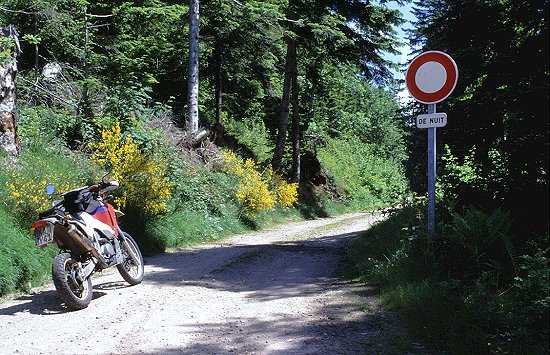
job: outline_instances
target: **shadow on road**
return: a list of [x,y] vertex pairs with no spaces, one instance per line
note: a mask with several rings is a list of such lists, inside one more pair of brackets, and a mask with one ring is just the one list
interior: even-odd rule
[[[48,290],[46,291],[41,291],[31,294],[18,297],[13,300],[19,301],[19,303],[9,307],[0,308],[0,315],[13,315],[17,313],[26,313],[42,315],[55,315],[72,311],[66,307],[57,294],[57,290]],[[97,299],[107,294],[106,293],[94,290],[93,296],[92,300]]]
[[[282,318],[268,320],[261,314],[251,318],[236,314],[220,322],[213,322],[194,325],[182,331],[193,333],[199,329],[200,337],[191,345],[181,349],[173,348],[169,349],[163,348],[149,354],[186,353],[199,353],[216,354],[232,352],[237,353],[335,353],[384,353],[391,348],[392,337],[403,331],[396,327],[395,317],[378,307],[377,288],[342,280],[334,273],[346,260],[348,242],[357,237],[357,232],[323,237],[307,241],[283,242],[255,245],[232,245],[180,251],[159,256],[147,260],[156,271],[147,275],[146,283],[171,284],[186,287],[200,287],[238,293],[249,299],[251,304],[304,297],[321,302],[311,314],[299,308],[294,314],[285,309],[281,309]],[[320,294],[338,295],[326,301]],[[268,339],[286,339],[278,343],[270,343]],[[338,296],[342,290],[353,296]],[[208,307],[207,299],[204,307]]]
[[269,299],[291,297],[306,293],[315,292],[319,284],[324,286],[341,282],[334,272],[341,266],[347,253],[346,248],[349,241],[356,237],[357,232],[339,235],[329,236],[307,241],[296,241],[278,242],[273,244],[220,246],[185,250],[164,254],[146,259],[148,263],[154,269],[146,275],[145,283],[153,283],[203,287],[235,292],[249,292],[251,297]]

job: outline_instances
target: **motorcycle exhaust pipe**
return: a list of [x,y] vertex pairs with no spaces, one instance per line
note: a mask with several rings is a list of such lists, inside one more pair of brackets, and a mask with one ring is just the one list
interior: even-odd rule
[[69,239],[62,240],[62,243],[71,250],[77,253],[82,254],[89,252],[98,260],[98,263],[101,268],[104,269],[108,267],[108,262],[103,256],[99,254],[98,250],[93,246],[91,241],[82,234],[73,224],[69,224],[68,229],[65,229],[65,233],[71,238]]

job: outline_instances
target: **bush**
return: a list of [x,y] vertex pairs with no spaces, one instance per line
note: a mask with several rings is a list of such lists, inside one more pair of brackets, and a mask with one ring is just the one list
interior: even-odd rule
[[54,249],[40,249],[36,247],[33,238],[17,226],[11,219],[7,212],[0,208],[0,224],[3,226],[0,229],[0,296],[19,290],[28,291],[32,286],[36,286],[42,283],[49,274],[54,253]]
[[383,301],[389,306],[400,311],[415,335],[423,337],[438,347],[443,347],[451,353],[544,353],[548,348],[548,316],[550,293],[548,263],[548,236],[533,239],[526,248],[512,246],[509,228],[512,222],[510,215],[499,210],[487,214],[471,207],[462,214],[449,214],[449,223],[437,225],[440,232],[435,241],[431,242],[426,239],[422,219],[425,209],[421,208],[407,207],[385,221],[375,226],[353,244],[350,253],[366,281],[379,284]]
[[67,191],[91,182],[92,177],[99,175],[86,157],[73,154],[54,139],[50,141],[38,142],[23,147],[21,155],[15,160],[5,159],[0,170],[0,196],[12,211],[21,227],[26,228],[38,217],[38,213],[50,207],[53,200],[60,197],[54,195],[48,196],[45,191],[47,184],[53,184],[59,193]]
[[96,163],[108,170],[113,177],[119,181],[122,187],[115,201],[122,209],[129,204],[145,218],[152,218],[167,212],[167,203],[170,197],[173,185],[168,178],[167,162],[159,155],[143,151],[131,137],[123,137],[118,121],[111,127],[102,127],[101,132],[101,140],[97,143],[91,145],[94,151],[91,158],[92,162]]
[[[468,153],[461,159],[455,156],[451,151],[447,144],[445,147],[445,153],[442,157],[442,172],[439,177],[438,187],[438,191],[441,192],[447,203],[451,203],[459,205],[469,205],[484,206],[489,210],[498,206],[502,206],[506,194],[508,189],[506,183],[508,172],[506,168],[507,162],[507,158],[496,149],[490,149],[485,156],[480,158],[476,148],[472,147]],[[483,165],[480,161],[487,161],[488,164]]]
[[236,177],[238,181],[238,187],[235,196],[240,203],[244,212],[253,215],[264,210],[270,210],[277,204],[282,207],[290,207],[297,202],[297,194],[298,185],[294,183],[289,183],[285,181],[268,167],[262,172],[257,164],[251,159],[243,160],[234,153],[229,151],[225,151],[223,157],[224,161],[223,168],[227,173]]
[[363,209],[374,209],[388,206],[401,202],[406,194],[408,189],[402,166],[396,161],[384,159],[376,155],[370,147],[357,139],[342,140],[338,139],[329,139],[324,147],[318,149],[318,157],[322,167],[347,194],[347,201],[358,208]]
[[272,155],[272,144],[267,130],[263,121],[261,118],[245,118],[244,120],[240,121],[228,119],[224,127],[225,127],[226,133],[235,138],[237,142],[247,148],[253,154],[255,159],[260,163],[268,162]]

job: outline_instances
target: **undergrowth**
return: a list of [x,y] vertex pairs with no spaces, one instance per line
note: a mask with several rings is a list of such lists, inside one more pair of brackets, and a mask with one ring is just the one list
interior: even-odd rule
[[[228,235],[264,228],[287,221],[345,212],[359,208],[386,205],[397,200],[397,195],[403,187],[396,166],[382,167],[376,176],[385,178],[377,187],[372,186],[375,202],[364,204],[339,204],[321,190],[309,190],[287,181],[281,176],[273,172],[266,161],[269,154],[264,148],[269,144],[263,138],[258,141],[247,135],[245,143],[262,158],[263,163],[239,156],[231,151],[215,156],[213,164],[204,164],[165,142],[170,142],[162,128],[152,129],[145,124],[146,117],[139,115],[132,117],[75,118],[69,113],[55,113],[44,107],[22,109],[19,122],[22,153],[16,160],[6,156],[0,157],[0,197],[2,201],[0,221],[4,227],[0,263],[0,295],[17,290],[23,290],[44,280],[50,274],[51,260],[57,251],[53,246],[42,250],[37,249],[28,231],[40,212],[49,207],[53,199],[59,199],[59,194],[75,188],[98,182],[103,176],[115,176],[122,186],[113,192],[115,205],[126,214],[120,221],[121,227],[134,237],[145,255],[220,239]],[[56,195],[48,196],[44,190],[49,183],[56,187]],[[329,160],[335,164],[340,150],[334,150]],[[365,158],[373,168],[377,164],[372,154]],[[361,186],[363,193],[371,187]],[[259,130],[266,130],[261,126],[254,126]]]
[[51,261],[54,254],[53,249],[40,249],[35,246],[34,239],[15,223],[12,218],[4,209],[0,208],[0,237],[0,296],[17,291],[28,291],[31,287],[39,285],[47,278],[51,269]]
[[504,354],[509,353],[548,353],[548,308],[550,297],[548,262],[548,236],[533,237],[526,245],[514,245],[509,230],[511,216],[497,209],[488,213],[471,208],[460,214],[449,212],[438,226],[438,235],[435,241],[427,240],[423,222],[424,206],[407,206],[385,221],[375,226],[356,241],[350,249],[350,254],[362,278],[367,282],[379,285],[383,302],[387,306],[400,312],[415,336],[423,338],[437,348],[453,354],[492,353]]
[[328,139],[325,145],[318,149],[317,155],[321,164],[337,185],[345,192],[343,199],[346,203],[356,209],[373,210],[400,203],[407,194],[408,185],[404,176],[402,165],[398,161],[379,157],[374,148],[356,139],[351,138],[346,140],[340,139]]

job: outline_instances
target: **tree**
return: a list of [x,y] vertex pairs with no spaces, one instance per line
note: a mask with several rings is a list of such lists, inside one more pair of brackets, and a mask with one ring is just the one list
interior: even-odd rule
[[4,151],[13,156],[17,156],[20,150],[17,131],[17,122],[15,100],[16,79],[17,69],[17,55],[19,51],[19,46],[18,33],[14,27],[11,25],[4,28],[0,28],[0,119],[0,146]]
[[[263,1],[203,0],[201,14],[201,77],[208,80],[203,82],[206,87],[201,93],[201,98],[204,98],[205,124],[209,117],[215,117],[214,123],[218,132],[223,131],[226,123],[245,120],[249,121],[270,123],[271,108],[280,93],[279,76],[281,76],[278,65],[283,59],[282,29],[277,19],[285,16],[281,12],[282,0]],[[215,94],[209,96],[209,88]],[[213,107],[212,113],[207,111]]]
[[[291,0],[289,4],[286,21],[287,31],[287,58],[281,108],[278,125],[278,134],[272,162],[274,170],[280,169],[285,145],[286,129],[288,125],[288,103],[291,83],[294,107],[293,112],[293,153],[294,179],[299,179],[299,149],[300,129],[304,123],[299,119],[300,105],[298,86],[298,79],[292,81],[292,75],[301,69],[305,73],[304,78],[310,90],[309,94],[310,100],[314,100],[315,94],[323,75],[322,71],[331,66],[335,69],[342,64],[354,64],[365,79],[387,84],[390,80],[389,64],[381,55],[381,51],[394,52],[398,43],[393,26],[402,23],[399,12],[380,5],[376,5],[357,0],[351,1],[325,0],[320,3],[307,0]],[[299,53],[301,58],[294,57],[293,53]]]
[[[440,136],[442,141],[448,144],[453,155],[462,159],[475,150],[475,160],[479,167],[481,176],[488,177],[487,188],[481,189],[472,185],[460,195],[459,205],[473,204],[486,209],[502,207],[515,213],[517,226],[529,231],[546,232],[548,225],[548,180],[549,84],[548,80],[549,66],[549,31],[548,26],[549,2],[545,0],[523,2],[511,1],[476,1],[472,0],[452,1],[416,1],[418,22],[410,37],[418,49],[435,49],[444,51],[451,55],[458,64],[460,73],[459,81],[453,95],[441,105],[443,110],[456,119],[450,120]],[[494,168],[496,163],[502,166],[498,169]]]
[[277,138],[272,163],[273,170],[278,172],[281,168],[283,154],[286,143],[290,100],[292,84],[296,75],[296,40],[288,35],[287,40],[287,51],[285,63],[285,71],[283,87],[283,94],[281,102],[279,119],[278,123]]
[[199,89],[199,8],[200,0],[190,0],[189,12],[190,16],[189,45],[189,64],[188,87],[188,110],[187,127],[188,131],[194,133],[198,131],[199,117],[199,105],[198,101]]

